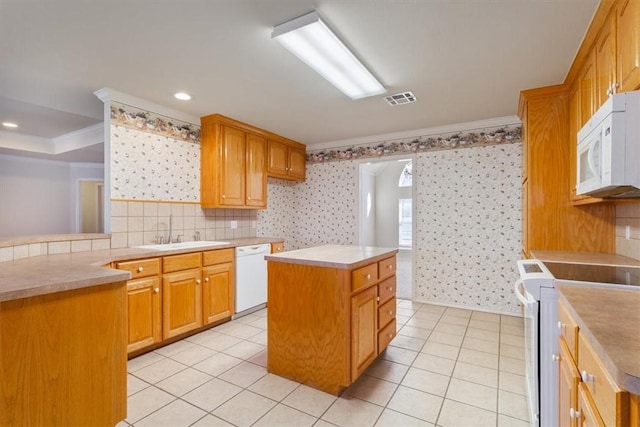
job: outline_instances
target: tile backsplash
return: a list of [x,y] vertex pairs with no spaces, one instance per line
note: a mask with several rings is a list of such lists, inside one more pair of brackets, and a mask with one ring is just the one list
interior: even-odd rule
[[173,215],[173,222],[172,235],[175,241],[179,235],[183,242],[195,240],[196,231],[200,233],[200,240],[220,240],[236,238],[256,237],[256,211],[252,210],[230,209],[202,209],[199,204],[191,203],[111,200],[111,248],[120,248],[157,243],[159,235],[166,242],[168,238],[170,219]]
[[[634,204],[620,204],[616,206],[616,252],[617,254],[640,260],[640,203]],[[629,239],[626,238],[627,230],[627,226],[629,230]]]

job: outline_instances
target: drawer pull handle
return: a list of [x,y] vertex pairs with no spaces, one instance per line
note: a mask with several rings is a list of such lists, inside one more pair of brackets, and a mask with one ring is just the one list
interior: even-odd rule
[[159,293],[160,289],[156,287],[155,289],[154,287],[154,293]]
[[593,382],[595,379],[593,375],[588,373],[586,370],[583,370],[581,374],[581,378],[583,382]]
[[560,356],[556,355],[557,354],[552,354],[552,361],[558,362],[559,360],[560,362]]
[[137,269],[137,273],[138,271],[139,273],[143,271],[145,269],[141,266],[140,265]]
[[201,280],[200,279],[196,279],[196,284],[200,285],[199,284],[201,283]]
[[575,410],[574,408],[570,408],[570,418],[575,419],[581,418],[580,417],[580,412]]
[[391,264],[390,264],[386,267],[390,270],[394,269],[393,268],[393,265]]
[[366,277],[367,280],[370,280],[371,278],[371,274],[367,274]]
[[209,282],[209,277],[207,277],[203,280],[207,283]]

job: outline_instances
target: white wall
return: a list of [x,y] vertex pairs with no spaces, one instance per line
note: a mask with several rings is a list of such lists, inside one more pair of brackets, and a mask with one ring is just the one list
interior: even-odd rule
[[361,165],[360,170],[360,219],[360,244],[366,246],[376,246],[376,239],[376,177],[374,173]]
[[70,187],[70,167],[69,163],[32,159],[23,157],[0,155],[0,238],[39,234],[64,234],[73,232],[70,219],[71,194]]

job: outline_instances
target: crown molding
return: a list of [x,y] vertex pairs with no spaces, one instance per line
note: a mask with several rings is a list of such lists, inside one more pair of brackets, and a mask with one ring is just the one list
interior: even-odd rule
[[94,93],[99,99],[105,103],[112,102],[116,102],[128,105],[140,109],[155,113],[164,116],[176,119],[200,126],[200,118],[153,102],[149,101],[109,88],[103,88],[94,92]]
[[383,134],[374,135],[341,140],[329,141],[311,145],[307,145],[307,150],[317,151],[318,150],[359,145],[381,141],[387,141],[408,138],[463,132],[474,130],[507,126],[518,125],[522,125],[521,121],[516,115],[462,123],[450,125],[412,130]]

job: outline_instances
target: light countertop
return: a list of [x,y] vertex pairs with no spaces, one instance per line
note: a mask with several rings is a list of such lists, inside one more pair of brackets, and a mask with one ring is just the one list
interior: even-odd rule
[[566,304],[571,316],[575,319],[579,327],[579,333],[584,335],[595,351],[618,386],[631,393],[640,395],[640,291],[633,291],[600,287],[565,285],[559,284],[555,287],[559,292],[560,298]]
[[638,260],[620,255],[613,254],[582,252],[559,251],[539,250],[531,250],[531,256],[542,261],[564,263],[587,264],[613,266],[640,267],[640,260]]
[[129,271],[116,270],[104,267],[115,261],[122,261],[173,255],[183,253],[222,249],[254,244],[282,242],[282,238],[244,238],[242,239],[226,239],[230,244],[200,247],[188,249],[164,250],[157,250],[134,248],[113,249],[38,256],[0,263],[0,302],[5,301],[116,282],[130,279]]
[[398,248],[387,248],[363,246],[329,245],[319,246],[264,256],[268,261],[297,264],[301,264],[332,268],[345,269],[353,269],[394,255],[398,252]]

